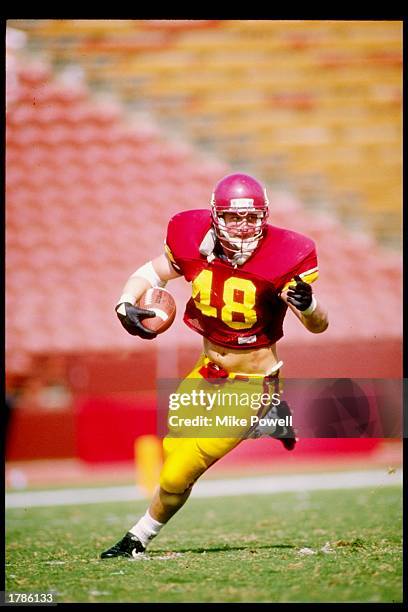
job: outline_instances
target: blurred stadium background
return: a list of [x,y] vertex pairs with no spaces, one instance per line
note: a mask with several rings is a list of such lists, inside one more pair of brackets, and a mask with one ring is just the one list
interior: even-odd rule
[[[402,201],[402,21],[152,20],[8,20],[6,37],[6,393],[11,416],[7,446],[6,486],[15,488],[76,482],[82,477],[91,482],[133,478],[134,440],[155,432],[156,378],[182,377],[193,365],[200,350],[201,339],[182,324],[182,311],[190,288],[180,279],[169,285],[179,305],[176,323],[159,340],[147,343],[127,335],[112,311],[126,279],[141,263],[160,254],[169,217],[180,210],[207,207],[214,182],[231,170],[252,173],[267,184],[271,201],[270,222],[305,233],[316,239],[321,270],[317,290],[329,311],[331,326],[321,337],[306,333],[295,319],[288,315],[280,351],[286,377],[400,378],[402,374],[402,288],[401,255]],[[343,463],[394,464],[400,461],[399,441],[361,440],[304,440],[293,457],[283,453],[278,443],[247,441],[212,470],[282,470]]]

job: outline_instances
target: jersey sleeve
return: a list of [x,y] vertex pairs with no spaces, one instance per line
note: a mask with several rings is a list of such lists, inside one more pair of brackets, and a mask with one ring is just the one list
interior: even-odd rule
[[180,232],[179,227],[179,223],[177,222],[177,218],[174,217],[170,219],[168,224],[166,237],[164,245],[166,255],[172,266],[178,274],[183,274],[183,270],[182,259],[178,251],[178,242],[180,239],[179,234]]
[[295,270],[292,273],[292,277],[289,281],[285,283],[281,291],[281,292],[285,291],[292,285],[296,283],[294,276],[299,276],[306,283],[310,284],[316,281],[319,275],[319,270],[318,266],[317,255],[314,245],[311,251],[297,266]]
[[175,270],[177,272],[182,275],[181,267],[177,263],[173,254],[170,248],[167,243],[167,242],[164,243],[165,253],[172,266]]
[[171,218],[168,224],[165,245],[165,253],[172,266],[178,274],[183,275],[187,280],[191,279],[191,263],[200,259],[199,245],[211,226],[211,214],[209,210],[203,209],[196,209],[179,212]]

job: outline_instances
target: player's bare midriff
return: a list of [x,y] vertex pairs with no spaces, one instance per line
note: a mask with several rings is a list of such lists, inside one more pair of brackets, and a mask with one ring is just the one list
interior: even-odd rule
[[209,359],[221,367],[230,372],[265,375],[271,371],[278,362],[276,344],[273,344],[268,347],[264,347],[257,349],[231,349],[215,344],[204,337],[204,353]]

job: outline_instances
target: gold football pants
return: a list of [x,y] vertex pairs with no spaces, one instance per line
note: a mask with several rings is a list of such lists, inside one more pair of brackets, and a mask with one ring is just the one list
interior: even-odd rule
[[[164,462],[160,476],[160,486],[169,493],[181,494],[193,485],[198,478],[212,465],[236,447],[247,435],[249,427],[244,425],[227,429],[220,428],[206,429],[202,437],[198,431],[195,438],[195,430],[188,430],[188,437],[177,437],[177,433],[171,426],[167,435],[163,440]],[[279,388],[279,370],[267,378],[262,375],[244,375],[231,372],[223,384],[209,383],[200,372],[210,361],[202,354],[194,368],[179,386],[178,393],[189,392],[193,389],[205,388],[220,398],[225,398],[226,392],[238,389],[237,397],[243,397],[243,389],[252,393],[251,397],[259,396],[262,392],[272,393]],[[251,414],[263,415],[268,410],[269,402],[267,406],[254,407],[246,405],[234,407],[234,415],[241,417],[249,423]],[[211,412],[211,416],[214,420],[216,415],[226,415],[227,412],[220,399]],[[202,413],[208,415],[205,409]],[[197,410],[192,414],[198,414]]]

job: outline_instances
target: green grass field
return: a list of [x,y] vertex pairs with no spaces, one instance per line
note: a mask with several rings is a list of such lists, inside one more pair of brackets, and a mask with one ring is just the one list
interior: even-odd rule
[[[99,560],[99,553],[119,539],[145,509],[146,503],[112,503],[75,506],[7,510],[6,516],[6,578],[8,592],[54,592],[58,602],[400,602],[402,598],[402,491],[397,487],[336,491],[317,491],[308,493],[191,499],[152,544],[148,554],[139,560],[123,559]],[[320,550],[328,541],[332,552],[326,553]],[[316,554],[300,554],[305,547],[313,550]]]

